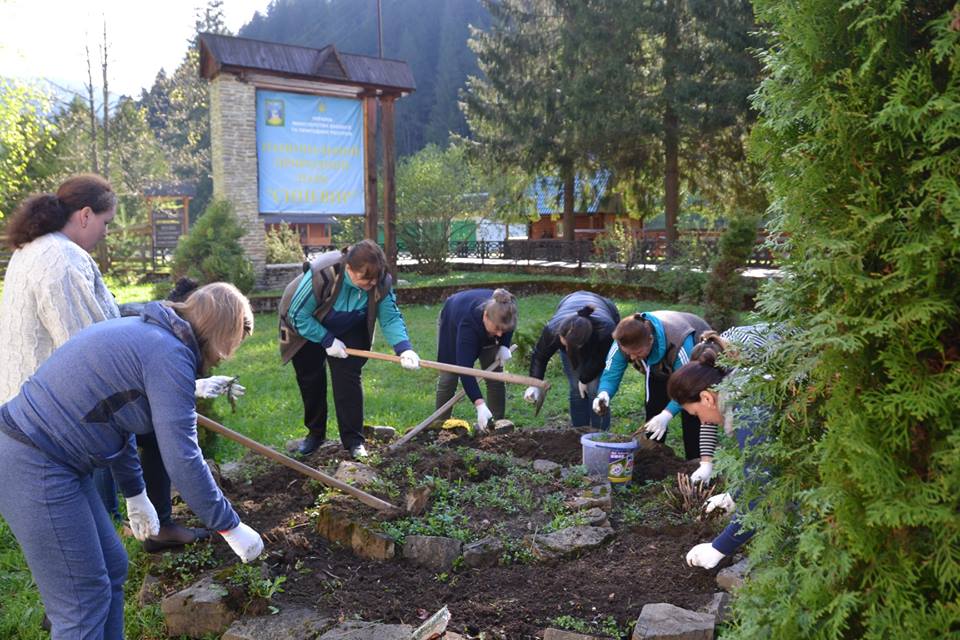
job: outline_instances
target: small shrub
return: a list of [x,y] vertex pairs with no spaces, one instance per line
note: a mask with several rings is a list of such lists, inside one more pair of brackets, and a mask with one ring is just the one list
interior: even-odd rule
[[249,291],[254,285],[253,265],[246,256],[239,240],[246,233],[233,212],[230,202],[219,200],[210,204],[187,235],[182,238],[174,254],[172,273],[174,279],[187,276],[202,284],[220,281],[230,282],[243,292]]
[[741,273],[752,252],[756,241],[757,218],[743,215],[734,218],[719,240],[717,257],[712,262],[709,276],[704,288],[705,319],[715,331],[722,331],[733,325],[747,289]]
[[287,224],[272,226],[266,233],[266,260],[268,264],[281,264],[300,263],[304,261],[304,252],[301,245],[299,233],[291,226]]

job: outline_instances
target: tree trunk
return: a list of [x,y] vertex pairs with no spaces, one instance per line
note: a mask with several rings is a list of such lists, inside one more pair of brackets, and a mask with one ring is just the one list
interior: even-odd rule
[[564,240],[569,243],[575,242],[575,212],[574,208],[575,200],[575,174],[573,170],[572,162],[565,162],[561,167],[561,175],[563,182],[563,215],[562,224]]
[[110,180],[110,155],[109,132],[109,101],[108,78],[108,54],[107,41],[106,22],[104,22],[103,29],[102,60],[103,98],[103,121],[102,125],[103,129],[104,146],[103,155],[103,175],[106,179]]
[[91,144],[90,148],[91,172],[100,174],[97,146],[97,128],[96,113],[94,95],[94,88],[92,80],[92,72],[89,48],[88,45],[85,49],[87,58],[88,78],[87,90],[90,119],[90,136]]
[[678,235],[677,224],[679,209],[679,120],[673,105],[675,97],[676,71],[675,66],[678,54],[679,22],[678,9],[676,0],[668,0],[665,13],[664,46],[664,88],[663,93],[665,100],[663,119],[663,138],[665,159],[664,190],[664,208],[667,239],[667,257],[675,256]]

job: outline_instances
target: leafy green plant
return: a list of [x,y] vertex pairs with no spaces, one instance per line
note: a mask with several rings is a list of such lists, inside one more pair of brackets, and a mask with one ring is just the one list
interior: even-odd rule
[[628,634],[629,629],[621,627],[613,616],[597,617],[590,621],[570,615],[563,615],[551,619],[549,623],[553,626],[561,629],[565,629],[585,634],[600,634],[614,638],[621,638]]
[[250,598],[259,598],[269,600],[276,594],[283,592],[282,586],[286,580],[286,576],[279,576],[272,578],[262,576],[261,566],[250,564],[235,564],[227,580],[228,584],[243,588]]
[[218,281],[231,282],[242,291],[249,291],[254,283],[253,267],[239,242],[246,232],[239,222],[230,203],[220,199],[211,203],[193,226],[188,234],[181,239],[174,254],[172,269],[174,279],[184,276],[190,277],[202,284]]
[[162,554],[161,560],[158,564],[158,569],[161,574],[174,577],[181,583],[188,583],[196,579],[203,571],[217,566],[217,561],[214,556],[214,547],[208,542],[200,542],[187,547],[177,553],[166,552]]
[[281,264],[302,263],[305,257],[299,234],[290,224],[271,225],[266,234],[266,260],[268,264]]
[[763,289],[760,308],[768,319],[791,328],[762,364],[770,379],[754,378],[746,391],[777,409],[772,420],[757,427],[768,441],[750,453],[755,465],[777,470],[756,510],[744,518],[744,525],[757,531],[750,548],[754,569],[733,603],[737,623],[724,633],[728,638],[943,638],[960,630],[960,524],[956,502],[960,491],[960,322],[960,216],[960,151],[956,106],[960,101],[960,18],[956,1],[824,3],[812,0],[754,0],[759,20],[767,24],[774,43],[763,57],[769,71],[754,101],[762,114],[752,138],[753,153],[766,168],[775,215],[771,224],[782,247],[784,279]]

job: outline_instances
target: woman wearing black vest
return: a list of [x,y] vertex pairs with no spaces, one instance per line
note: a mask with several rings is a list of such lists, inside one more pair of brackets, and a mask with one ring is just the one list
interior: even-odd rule
[[[529,375],[542,380],[545,376],[549,359],[559,350],[564,372],[569,382],[569,407],[571,422],[573,427],[588,426],[603,430],[610,429],[610,414],[606,411],[601,417],[591,412],[591,404],[597,392],[607,353],[613,342],[612,333],[620,319],[618,310],[610,300],[589,291],[577,291],[564,297],[560,302],[554,315],[544,327],[531,355]],[[542,391],[538,387],[529,386],[524,393],[524,400],[533,403],[537,402]]]
[[385,257],[380,247],[370,240],[364,240],[342,251],[330,251],[316,258],[305,272],[287,286],[280,303],[280,351],[284,363],[292,359],[304,406],[304,422],[308,432],[299,451],[305,456],[316,450],[325,439],[327,415],[325,362],[330,367],[336,415],[342,444],[355,459],[367,456],[362,433],[363,419],[363,396],[361,370],[367,359],[346,355],[346,347],[367,350],[371,347],[375,323],[379,320],[385,338],[393,347],[405,369],[419,369],[419,357],[413,350],[402,316],[397,306]]

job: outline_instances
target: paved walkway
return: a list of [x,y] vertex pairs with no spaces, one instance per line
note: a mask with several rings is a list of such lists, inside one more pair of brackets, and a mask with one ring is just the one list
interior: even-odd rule
[[[581,266],[574,262],[535,260],[522,260],[518,261],[503,259],[494,259],[486,258],[481,261],[479,258],[449,258],[448,263],[455,264],[482,266],[511,267],[515,266],[526,267],[536,267],[556,269],[567,269],[574,271]],[[761,268],[748,268],[742,274],[747,277],[766,279],[779,276],[781,272],[777,269]],[[623,270],[625,266],[621,263],[585,262],[581,264],[584,269],[616,269]],[[398,266],[417,266],[417,261],[407,258],[402,258],[398,260]],[[640,265],[635,267],[636,270],[657,271],[658,265]]]

